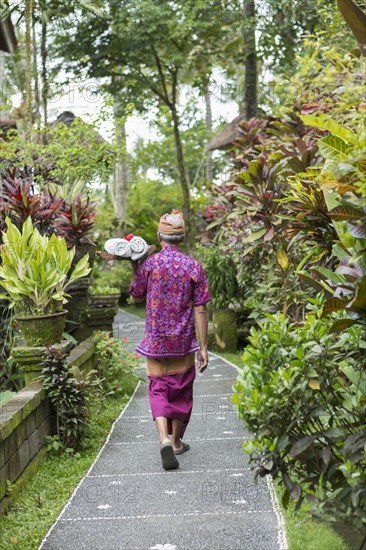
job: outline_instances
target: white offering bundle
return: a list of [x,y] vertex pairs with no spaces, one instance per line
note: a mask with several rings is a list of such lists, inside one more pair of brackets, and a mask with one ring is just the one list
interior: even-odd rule
[[149,247],[144,239],[133,234],[129,234],[124,238],[114,238],[107,240],[104,246],[105,251],[112,255],[121,257],[135,261],[139,259],[146,254]]

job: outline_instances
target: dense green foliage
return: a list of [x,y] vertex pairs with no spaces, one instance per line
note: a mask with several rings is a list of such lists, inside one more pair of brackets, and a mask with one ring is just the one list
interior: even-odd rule
[[[366,170],[362,152],[365,146],[363,130],[364,108],[359,80],[361,64],[358,58],[333,50],[331,63],[326,43],[309,39],[307,43],[312,52],[299,71],[304,86],[295,98],[294,110],[284,112],[276,119],[267,118],[242,124],[244,138],[231,149],[236,164],[233,176],[224,186],[217,186],[212,190],[213,202],[206,210],[207,225],[204,240],[212,239],[233,254],[236,261],[237,279],[243,291],[236,299],[252,310],[252,317],[257,318],[257,328],[252,328],[243,357],[243,368],[236,385],[235,403],[254,436],[243,446],[258,467],[257,474],[281,476],[285,488],[283,501],[286,506],[290,496],[316,514],[364,528],[366,506],[365,452],[366,442],[364,339],[366,298],[366,244],[364,200],[365,196]],[[324,87],[316,101],[310,99],[320,80],[333,90],[330,95]],[[315,59],[318,73],[313,81]]]
[[235,387],[238,394],[235,398],[241,414],[254,436],[244,444],[244,448],[259,465],[258,474],[263,475],[269,472],[275,475],[281,474],[286,489],[284,500],[290,496],[301,502],[306,496],[308,501],[321,507],[328,513],[344,521],[351,521],[361,528],[364,519],[366,479],[365,475],[366,457],[364,451],[366,415],[366,374],[361,368],[366,344],[362,339],[362,327],[352,327],[338,336],[329,331],[329,322],[324,322],[316,312],[309,312],[300,326],[291,323],[283,314],[267,315],[267,320],[260,324],[259,329],[252,329],[243,357],[244,366]]

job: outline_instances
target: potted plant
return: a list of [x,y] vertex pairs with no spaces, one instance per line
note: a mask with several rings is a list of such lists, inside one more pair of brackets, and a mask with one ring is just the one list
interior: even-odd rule
[[[72,263],[70,267],[70,273],[81,258],[88,254],[90,267],[93,268],[96,250],[96,246],[89,238],[89,234],[94,226],[96,211],[95,204],[90,201],[89,197],[83,197],[79,194],[71,199],[66,199],[63,206],[59,211],[57,216],[54,221],[54,230],[57,235],[65,238],[68,248],[75,247],[75,255]],[[79,341],[85,338],[85,315],[89,300],[88,293],[90,285],[90,277],[83,277],[75,282],[70,281],[66,289],[69,294],[69,309],[67,319],[67,329]]]
[[3,243],[0,252],[2,263],[0,267],[0,285],[6,290],[7,294],[1,294],[0,298],[5,298],[10,301],[10,308],[14,308],[16,320],[27,345],[50,345],[61,340],[67,312],[64,308],[68,295],[65,290],[67,284],[87,275],[91,269],[88,264],[88,256],[84,256],[77,264],[68,278],[68,273],[75,254],[75,248],[68,249],[65,239],[60,237],[43,235],[34,227],[30,216],[24,221],[21,232],[7,216],[5,222],[8,230],[2,234]]

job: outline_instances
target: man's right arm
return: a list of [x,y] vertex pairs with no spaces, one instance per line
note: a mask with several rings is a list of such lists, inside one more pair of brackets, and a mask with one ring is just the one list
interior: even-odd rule
[[147,277],[146,260],[144,260],[140,263],[137,261],[131,261],[132,270],[131,279],[131,283],[128,291],[131,296],[135,302],[142,302],[146,298],[147,288]]
[[200,350],[198,354],[198,368],[201,373],[207,368],[208,364],[208,337],[207,339],[208,331],[208,312],[205,304],[194,307],[194,313],[195,321],[198,332],[200,344]]

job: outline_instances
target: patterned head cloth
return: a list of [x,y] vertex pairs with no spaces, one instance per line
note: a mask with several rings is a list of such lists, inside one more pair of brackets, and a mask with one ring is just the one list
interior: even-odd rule
[[178,210],[173,209],[171,214],[165,213],[160,219],[158,229],[159,233],[162,233],[168,235],[176,235],[185,233],[185,226],[182,212]]

